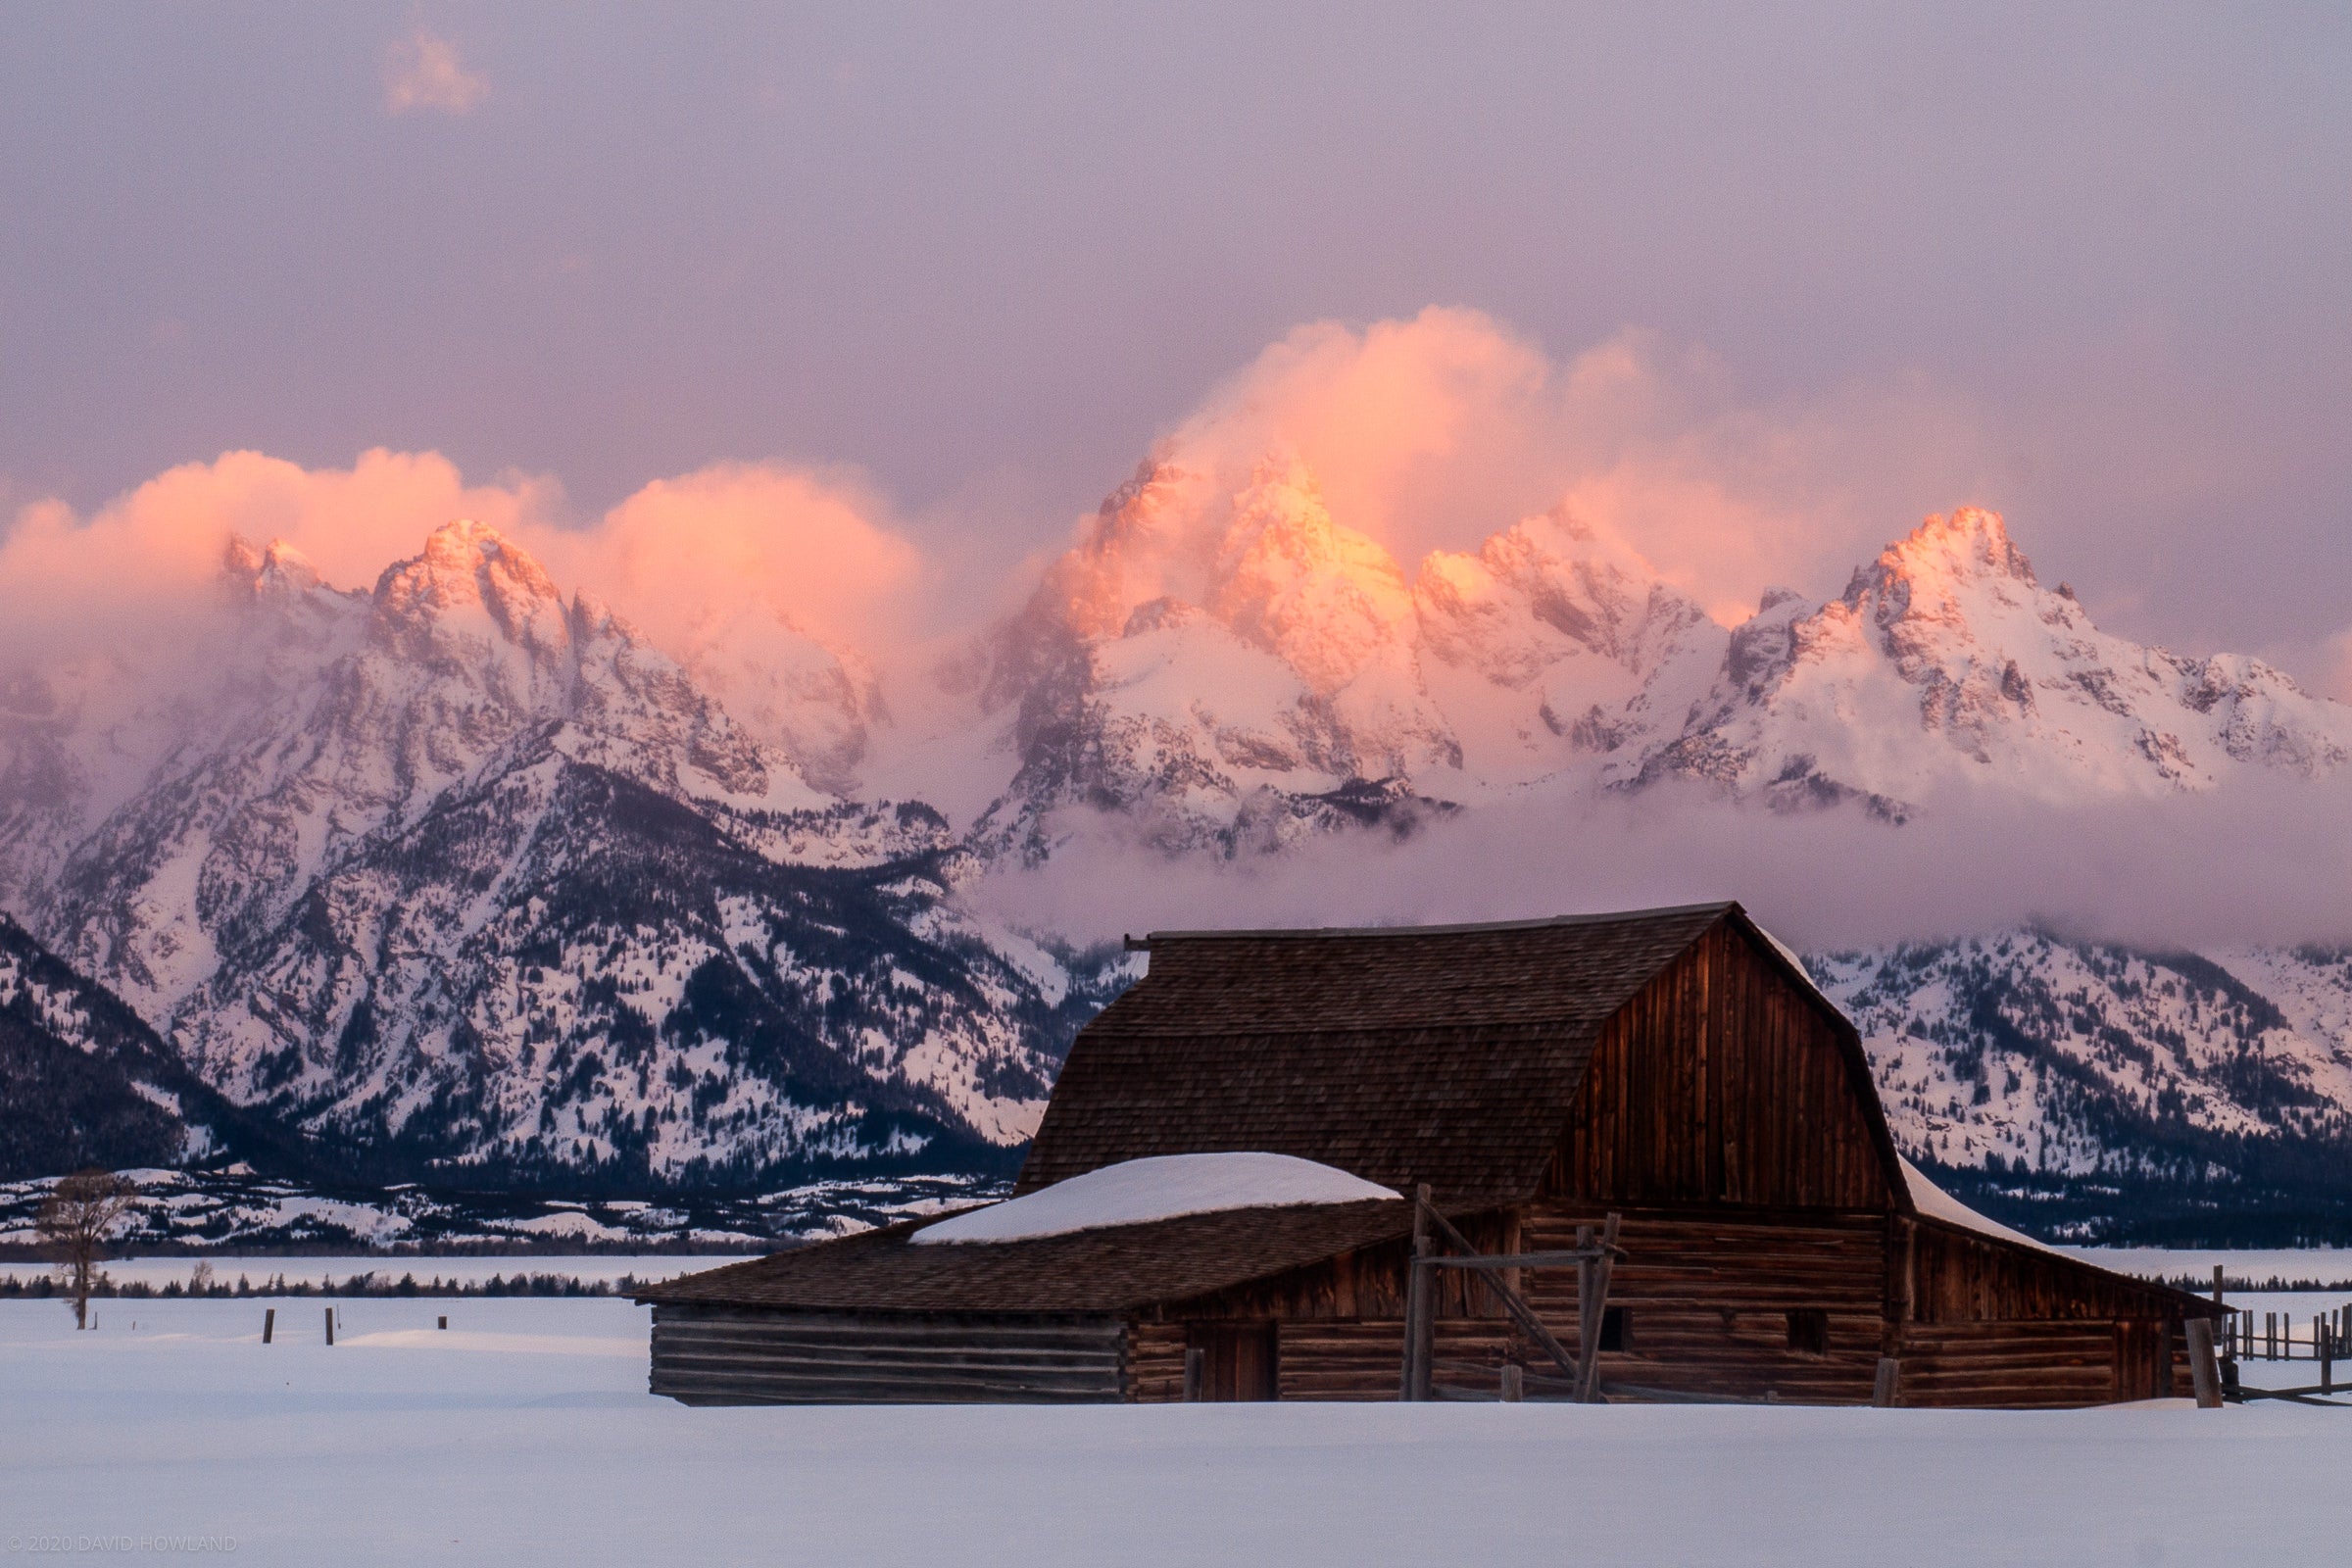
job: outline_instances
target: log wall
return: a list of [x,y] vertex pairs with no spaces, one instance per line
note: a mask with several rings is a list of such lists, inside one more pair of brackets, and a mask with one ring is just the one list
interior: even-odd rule
[[[1867,1402],[1886,1338],[1886,1228],[1884,1214],[1788,1211],[1715,1212],[1623,1207],[1620,1240],[1628,1257],[1614,1269],[1606,1303],[1625,1311],[1626,1348],[1600,1357],[1603,1384],[1688,1395],[1832,1402]],[[1544,1320],[1572,1346],[1579,1312],[1574,1271],[1530,1272],[1524,1291]],[[1529,1250],[1572,1247],[1578,1224],[1599,1225],[1598,1205],[1545,1203],[1531,1208],[1522,1227]],[[1819,1314],[1826,1342],[1820,1353],[1791,1346],[1791,1312]]]
[[650,1391],[690,1404],[949,1402],[1110,1402],[1120,1399],[1125,1382],[1124,1326],[1116,1319],[849,1316],[662,1302],[654,1308]]
[[2118,1325],[2106,1322],[1985,1322],[1913,1325],[1906,1334],[1901,1365],[1900,1399],[1905,1405],[2046,1408],[2102,1403],[2118,1398]]

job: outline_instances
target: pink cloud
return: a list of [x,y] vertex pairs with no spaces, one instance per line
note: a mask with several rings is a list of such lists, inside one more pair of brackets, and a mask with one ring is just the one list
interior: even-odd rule
[[383,69],[384,104],[388,113],[398,115],[431,110],[457,116],[467,114],[487,96],[491,85],[484,75],[465,69],[454,44],[420,25],[411,36],[387,46]]
[[311,558],[329,581],[348,586],[369,586],[385,564],[415,552],[432,524],[467,515],[510,529],[554,498],[553,484],[522,479],[507,485],[469,486],[439,454],[398,454],[379,449],[363,454],[350,469],[311,469],[255,452],[230,452],[210,463],[179,465],[118,498],[84,520],[54,500],[24,506],[0,543],[0,604],[7,607],[0,659],[19,662],[100,652],[124,653],[165,640],[218,606],[205,589],[219,578],[232,534],[258,542],[284,540]]
[[1360,328],[1326,321],[1297,328],[1204,399],[1161,443],[1162,456],[1200,476],[1198,530],[1222,529],[1221,507],[1268,455],[1296,456],[1312,470],[1335,520],[1381,541],[1409,575],[1429,551],[1473,549],[1488,535],[1564,501],[1587,524],[1617,536],[1724,619],[1740,619],[1766,588],[1785,582],[1823,596],[1841,587],[1844,572],[1928,512],[1979,500],[1984,435],[1970,412],[1922,383],[1901,380],[1761,404],[1744,398],[1718,362],[1698,351],[1673,352],[1649,335],[1629,332],[1563,362],[1478,311],[1438,308]]
[[19,663],[168,645],[219,606],[213,594],[230,537],[293,545],[336,587],[368,588],[389,564],[416,555],[433,527],[462,516],[488,523],[542,560],[562,585],[589,589],[673,651],[690,649],[713,622],[757,609],[832,645],[886,643],[906,635],[924,563],[888,521],[884,506],[847,478],[769,465],[721,465],[650,484],[587,527],[568,522],[561,487],[552,479],[514,475],[471,485],[443,455],[376,450],[363,454],[349,469],[316,469],[249,451],[172,468],[81,518],[55,500],[23,506],[0,543],[0,662]]
[[683,641],[708,620],[758,603],[824,642],[854,644],[900,635],[924,564],[917,550],[884,521],[886,507],[850,478],[772,465],[723,464],[647,485],[612,510],[598,526],[567,535],[530,535],[524,543],[596,587],[660,640]]

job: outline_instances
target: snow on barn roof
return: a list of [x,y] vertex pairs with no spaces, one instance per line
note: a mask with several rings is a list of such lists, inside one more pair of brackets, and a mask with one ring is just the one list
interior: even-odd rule
[[1897,1155],[1913,1205],[1922,1217],[1937,1220],[2004,1241],[2058,1255],[2056,1250],[2032,1237],[2002,1225],[1976,1211],[1940,1189],[1907,1158]]
[[1244,1208],[1348,1203],[1376,1200],[1401,1200],[1399,1194],[1325,1164],[1280,1153],[1243,1152],[1193,1153],[1137,1158],[1105,1166],[1013,1200],[965,1212],[921,1229],[908,1239],[912,1245],[1004,1243]]

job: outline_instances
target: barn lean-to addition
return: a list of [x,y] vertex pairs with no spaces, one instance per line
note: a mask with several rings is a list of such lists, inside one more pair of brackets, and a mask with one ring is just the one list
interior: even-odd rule
[[[1154,934],[1148,974],[1079,1034],[1016,1186],[1014,1201],[1144,1157],[1256,1153],[1294,1156],[1400,1194],[1427,1185],[1433,1208],[1480,1251],[1520,1256],[1565,1251],[1613,1213],[1622,1227],[1596,1341],[1604,1396],[1871,1402],[1889,1359],[1897,1403],[2062,1407],[2188,1392],[2184,1325],[2217,1309],[2195,1297],[2067,1258],[1979,1217],[1928,1184],[1896,1154],[1854,1028],[1739,906],[1723,905],[1468,927]],[[998,1241],[921,1244],[918,1220],[655,1286],[652,1390],[691,1402],[1004,1399],[1163,1400],[1185,1396],[1187,1352],[1196,1349],[1194,1397],[1397,1398],[1416,1205],[1382,1195],[1309,1202],[1282,1200]],[[1509,1366],[1539,1396],[1553,1368],[1472,1270],[1435,1274],[1434,1383],[1451,1394],[1494,1397]],[[1575,1270],[1528,1267],[1502,1279],[1571,1348],[1580,1332]]]

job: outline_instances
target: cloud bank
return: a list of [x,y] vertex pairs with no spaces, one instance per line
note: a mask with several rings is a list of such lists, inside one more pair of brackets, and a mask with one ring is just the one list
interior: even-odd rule
[[2044,808],[1987,796],[1944,797],[1899,829],[1844,811],[1787,815],[1730,806],[1695,786],[1668,786],[1626,799],[1489,806],[1396,842],[1366,833],[1310,843],[1290,856],[1231,865],[1168,861],[1107,828],[1039,869],[999,869],[978,896],[1005,917],[1089,942],[1155,929],[1379,924],[1507,919],[1736,899],[1787,941],[1811,951],[1943,939],[2030,923],[2075,937],[2158,949],[2352,942],[2352,911],[2341,891],[2352,882],[2352,785],[2259,777],[2219,795],[2121,802],[2081,808]]
[[224,553],[231,536],[292,544],[337,588],[368,588],[389,564],[415,556],[433,527],[460,516],[487,522],[544,561],[561,584],[595,592],[666,648],[689,647],[708,623],[759,608],[820,641],[850,648],[901,638],[925,578],[923,563],[875,499],[849,477],[772,465],[722,465],[648,485],[601,518],[583,524],[568,515],[559,483],[522,474],[472,485],[439,453],[366,452],[347,469],[312,469],[259,453],[239,452],[171,469],[81,519],[54,500],[22,507],[0,545],[0,667],[34,665],[103,654],[135,662],[147,652],[168,658],[217,611]]
[[385,111],[397,116],[425,110],[463,117],[487,97],[491,85],[484,75],[465,69],[454,44],[420,25],[411,36],[387,47],[382,71]]
[[1212,393],[1160,442],[1161,457],[1211,477],[1206,496],[1232,495],[1268,454],[1296,455],[1312,469],[1336,520],[1381,541],[1409,574],[1431,550],[1472,550],[1490,534],[1563,503],[1586,523],[1622,539],[1721,619],[1743,619],[1766,588],[1787,583],[1819,596],[1841,587],[1844,573],[1928,513],[1990,500],[1979,468],[1986,441],[1970,413],[1920,382],[1848,387],[1822,398],[1762,403],[1742,398],[1723,366],[1699,351],[1673,351],[1648,334],[1627,333],[1562,362],[1477,311],[1438,308],[1359,329],[1332,321],[1299,326]]

